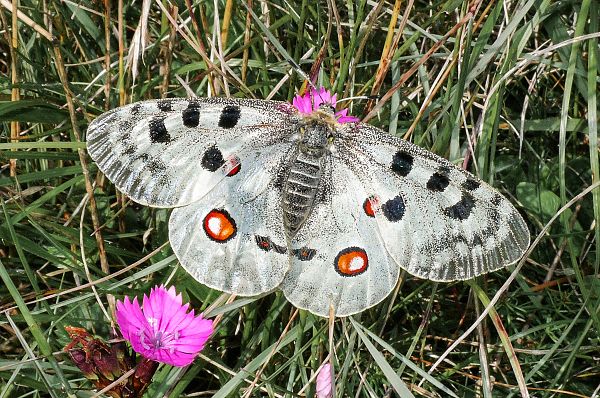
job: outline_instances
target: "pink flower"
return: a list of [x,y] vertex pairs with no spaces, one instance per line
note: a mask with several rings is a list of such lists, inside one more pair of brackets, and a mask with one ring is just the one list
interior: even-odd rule
[[148,296],[144,295],[142,307],[140,306],[136,297],[131,302],[127,296],[123,301],[117,301],[116,317],[123,337],[130,342],[133,349],[144,357],[152,360],[169,364],[175,366],[186,366],[193,362],[195,357],[203,348],[206,342],[213,332],[212,320],[204,319],[202,315],[195,316],[194,311],[188,312],[189,304],[182,305],[182,296],[177,294],[173,286],[168,289],[161,285],[153,288]]
[[333,374],[331,364],[328,362],[322,366],[317,377],[316,382],[316,398],[332,398],[333,392],[332,386],[333,378]]
[[[302,114],[310,114],[319,109],[322,104],[330,104],[335,109],[337,101],[337,94],[331,95],[330,91],[322,87],[318,89],[311,88],[308,92],[303,95],[296,95],[292,102],[295,108]],[[335,117],[339,123],[355,123],[359,121],[358,117],[348,116],[348,109],[344,109],[335,113]]]

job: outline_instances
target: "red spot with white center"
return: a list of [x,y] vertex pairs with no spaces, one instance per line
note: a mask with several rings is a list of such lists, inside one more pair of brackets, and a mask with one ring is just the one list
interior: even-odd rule
[[370,217],[374,217],[376,212],[379,211],[381,205],[380,204],[380,200],[378,196],[373,195],[369,197],[363,202],[363,209],[366,215]]
[[226,210],[212,209],[203,220],[203,227],[206,234],[211,240],[222,243],[226,242],[234,237],[237,231],[235,220],[234,220]]
[[364,273],[368,267],[368,257],[366,252],[364,249],[357,247],[349,247],[339,252],[334,261],[335,270],[342,276],[355,276]]

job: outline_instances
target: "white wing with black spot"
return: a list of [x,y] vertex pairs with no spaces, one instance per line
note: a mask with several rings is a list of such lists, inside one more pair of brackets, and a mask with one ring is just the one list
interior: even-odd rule
[[316,204],[310,216],[291,242],[292,265],[281,286],[286,298],[296,306],[321,316],[328,317],[332,305],[336,316],[347,316],[364,310],[378,303],[386,297],[394,287],[399,277],[399,267],[387,253],[376,223],[363,210],[363,201],[367,193],[356,175],[338,159],[330,158],[325,167],[319,197],[316,198]]
[[278,144],[256,152],[239,154],[242,167],[240,173],[227,178],[199,200],[189,205],[174,209],[169,220],[169,238],[172,248],[186,271],[201,283],[218,290],[245,296],[254,295],[272,290],[280,284],[289,267],[288,249],[280,209],[280,192],[273,186],[277,180],[276,173],[284,167],[285,159],[291,149],[291,144]]
[[529,245],[529,231],[522,217],[508,200],[487,184],[466,171],[438,156],[401,139],[391,136],[372,126],[360,125],[341,138],[336,148],[339,157],[357,174],[366,190],[385,249],[399,265],[413,275],[437,281],[465,280],[512,264],[519,260]]
[[229,174],[239,171],[237,153],[288,141],[295,130],[290,130],[291,105],[283,102],[240,99],[200,98],[196,99],[172,99],[144,101],[118,108],[102,115],[93,121],[88,128],[87,143],[89,153],[107,177],[123,192],[139,203],[160,207],[173,207],[188,204],[198,200]]

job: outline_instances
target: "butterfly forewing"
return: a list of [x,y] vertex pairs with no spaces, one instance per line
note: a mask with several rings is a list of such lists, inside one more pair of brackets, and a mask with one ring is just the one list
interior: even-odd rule
[[177,99],[144,101],[116,109],[102,115],[91,123],[88,130],[88,151],[99,167],[116,186],[137,202],[162,207],[180,206],[196,201],[207,193],[236,167],[238,153],[288,140],[291,133],[280,124],[289,117],[286,103],[237,99]]
[[441,281],[464,280],[515,263],[529,245],[529,234],[525,222],[510,202],[487,184],[444,159],[403,140],[384,134],[381,130],[362,124],[349,134],[347,140],[340,139],[338,147],[339,156],[361,181],[376,203],[374,217],[387,251],[394,260],[411,274],[433,280]]

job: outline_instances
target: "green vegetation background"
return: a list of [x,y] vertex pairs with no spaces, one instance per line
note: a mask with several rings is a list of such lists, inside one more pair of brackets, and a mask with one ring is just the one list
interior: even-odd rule
[[[198,309],[220,318],[217,332],[199,359],[187,369],[160,367],[147,396],[314,396],[314,373],[330,351],[327,321],[304,312],[297,313],[280,293],[236,300],[198,284],[182,270],[167,243],[168,211],[142,207],[121,196],[97,170],[85,153],[85,131],[89,121],[107,109],[142,99],[213,95],[290,100],[304,82],[289,62],[291,58],[308,74],[316,63],[318,83],[333,89],[340,98],[373,94],[385,98],[369,122],[461,164],[467,159],[469,169],[507,195],[525,216],[536,244],[519,271],[514,267],[465,283],[438,284],[403,274],[397,290],[379,305],[359,315],[337,320],[333,326],[338,397],[517,397],[598,397],[600,378],[600,296],[598,238],[599,193],[586,189],[598,182],[598,69],[599,6],[596,0],[437,1],[260,1],[74,1],[0,0],[0,190],[0,397],[92,396],[93,388],[60,350],[68,343],[64,325],[80,326],[109,339],[111,296],[140,295],[159,283],[174,284]],[[364,118],[373,103],[357,99],[347,103],[353,114]],[[496,294],[497,301],[469,335],[463,335]],[[569,207],[557,217],[559,209],[569,201]]]

